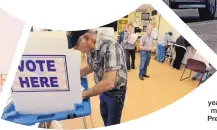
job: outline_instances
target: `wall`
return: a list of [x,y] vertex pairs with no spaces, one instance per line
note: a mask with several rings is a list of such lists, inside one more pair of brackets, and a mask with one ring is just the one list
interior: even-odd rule
[[[168,20],[165,20],[161,15],[160,17],[159,30],[158,35],[159,33],[158,38],[159,39],[165,32],[172,31],[174,36],[173,37],[174,41],[175,40],[180,36],[180,33],[175,30],[167,21]],[[187,59],[192,58],[196,50],[193,48],[188,48],[185,55],[183,60],[182,63],[185,64],[187,63]]]
[[158,40],[160,36],[161,37],[165,32],[172,31],[174,36],[173,37],[174,41],[175,40],[181,35],[166,21],[162,16],[160,16],[159,29],[158,35],[159,33],[158,38]]

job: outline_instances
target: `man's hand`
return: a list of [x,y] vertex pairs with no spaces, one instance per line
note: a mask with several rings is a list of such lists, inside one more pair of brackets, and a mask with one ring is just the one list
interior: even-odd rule
[[155,52],[155,47],[153,47],[152,49],[151,47],[151,52]]
[[87,95],[87,91],[85,89],[82,93],[82,99],[84,100],[88,98]]
[[149,46],[148,51],[152,51],[152,47],[150,47]]
[[85,99],[89,98],[90,97],[98,95],[111,89],[115,87],[116,73],[118,71],[114,70],[116,71],[104,72],[103,80],[101,81],[93,87],[89,89],[82,92],[82,98]]

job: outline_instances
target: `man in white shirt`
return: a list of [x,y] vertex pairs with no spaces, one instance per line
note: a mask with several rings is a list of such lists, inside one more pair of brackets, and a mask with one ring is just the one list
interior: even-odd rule
[[157,40],[158,36],[158,31],[156,27],[156,22],[155,24],[154,22],[152,31],[151,35],[153,39],[153,40]]

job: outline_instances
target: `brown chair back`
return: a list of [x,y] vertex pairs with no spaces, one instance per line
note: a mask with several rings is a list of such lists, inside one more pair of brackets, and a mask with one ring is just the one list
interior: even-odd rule
[[206,64],[203,62],[193,59],[188,59],[187,62],[186,68],[187,68],[195,72],[202,73],[206,72]]

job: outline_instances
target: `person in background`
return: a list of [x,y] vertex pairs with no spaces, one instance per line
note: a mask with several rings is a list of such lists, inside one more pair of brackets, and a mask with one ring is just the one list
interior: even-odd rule
[[122,44],[124,40],[124,36],[126,31],[126,25],[123,25],[122,28],[122,30],[119,34],[118,40],[119,44]]
[[155,24],[154,22],[152,31],[151,35],[153,39],[153,40],[157,40],[158,36],[158,31],[156,26],[156,22]]
[[182,62],[183,59],[186,52],[187,47],[190,46],[191,46],[189,42],[182,36],[180,36],[176,41],[175,46],[175,50],[176,56],[173,63],[173,68],[179,70],[181,66]]
[[153,40],[151,34],[152,30],[152,26],[148,25],[146,29],[146,33],[141,37],[140,42],[140,65],[139,76],[140,80],[144,80],[144,77],[148,78],[151,76],[147,75],[147,70],[148,66],[150,63],[151,56],[151,52],[153,52],[155,48],[154,47]]
[[34,32],[33,25],[31,28],[31,32]]
[[173,42],[172,37],[173,33],[170,31],[166,33],[162,36],[160,38],[157,45],[157,61],[159,62],[163,62],[163,61],[165,57],[166,45],[167,47],[168,43]]
[[201,82],[202,84],[207,78],[208,73],[211,69],[211,66],[207,60],[201,56],[199,52],[197,51],[194,55],[193,59],[200,61],[206,64],[206,68],[207,72],[203,74],[203,77],[202,74],[197,72],[193,75],[192,80],[196,80],[201,76],[202,76],[201,79],[202,77]]
[[[126,58],[127,69],[129,72],[131,68],[134,69],[135,69],[135,53],[136,43],[132,44],[133,43],[129,43],[129,41],[131,37],[132,34],[134,33],[133,30],[134,27],[133,24],[129,24],[127,30],[127,31],[124,36],[123,44],[124,50],[125,48]],[[131,66],[130,63],[130,56],[131,58]]]

